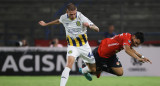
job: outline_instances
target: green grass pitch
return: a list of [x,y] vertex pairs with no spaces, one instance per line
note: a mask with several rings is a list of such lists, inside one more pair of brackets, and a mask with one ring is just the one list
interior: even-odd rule
[[[94,76],[92,81],[88,81],[84,78],[86,77],[80,76],[70,76],[68,82],[66,86],[160,86],[160,77],[127,77],[121,76],[123,77],[111,76],[103,76],[98,79]],[[0,76],[0,86],[59,86],[60,84],[60,76]]]

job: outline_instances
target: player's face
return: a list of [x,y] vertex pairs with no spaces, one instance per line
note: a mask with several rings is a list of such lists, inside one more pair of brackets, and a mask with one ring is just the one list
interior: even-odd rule
[[76,17],[77,10],[71,11],[67,10],[68,17],[72,20],[74,20]]
[[110,33],[114,32],[114,26],[112,25],[110,26],[109,27],[109,32],[112,32]]
[[139,38],[138,40],[133,34],[132,41],[132,46],[138,47],[141,43]]

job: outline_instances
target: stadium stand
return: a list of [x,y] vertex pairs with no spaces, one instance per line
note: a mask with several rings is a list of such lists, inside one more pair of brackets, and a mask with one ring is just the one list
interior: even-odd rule
[[62,14],[65,13],[65,8],[64,10],[65,5],[69,2],[74,2],[78,5],[78,10],[82,12],[84,14],[97,25],[100,29],[100,33],[96,33],[90,30],[88,30],[89,41],[90,40],[96,40],[101,39],[109,23],[113,23],[115,26],[115,32],[120,33],[125,32],[129,32],[133,33],[139,31],[141,31],[145,33],[146,37],[146,41],[151,41],[146,43],[151,44],[154,42],[154,44],[160,44],[158,41],[160,41],[160,12],[157,10],[160,10],[160,1],[158,0],[0,0],[0,46],[11,46],[13,45],[15,41],[20,40],[24,38],[28,40],[30,46],[34,46],[36,42],[35,41],[40,39],[45,40],[50,40],[55,37],[57,37],[61,40],[65,40],[65,32],[63,26],[61,25],[46,27],[42,27],[38,25],[38,21],[42,20],[46,21],[50,21],[57,18]]

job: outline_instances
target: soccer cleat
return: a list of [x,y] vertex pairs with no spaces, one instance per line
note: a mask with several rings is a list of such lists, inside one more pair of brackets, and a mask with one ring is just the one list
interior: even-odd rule
[[92,81],[92,77],[90,73],[82,73],[82,68],[79,68],[79,72],[83,74],[87,80]]
[[97,74],[96,73],[97,78],[100,78],[101,74],[101,72]]
[[92,77],[90,73],[85,73],[84,75],[87,80],[92,81]]

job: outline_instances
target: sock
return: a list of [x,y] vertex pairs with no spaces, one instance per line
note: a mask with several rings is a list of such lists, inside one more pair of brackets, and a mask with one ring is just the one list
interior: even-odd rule
[[87,65],[86,67],[82,68],[82,73],[86,73],[90,72],[90,71]]
[[62,73],[61,77],[60,86],[65,86],[69,76],[69,73],[71,69],[67,67],[66,66]]

